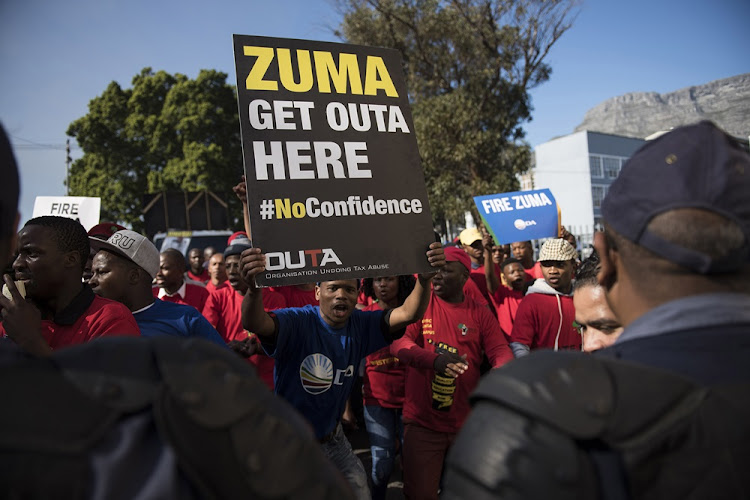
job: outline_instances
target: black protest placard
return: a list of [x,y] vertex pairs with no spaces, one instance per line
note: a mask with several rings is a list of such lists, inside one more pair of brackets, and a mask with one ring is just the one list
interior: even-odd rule
[[267,255],[267,270],[256,278],[259,285],[270,286],[343,279],[427,272],[431,269],[424,253],[435,237],[399,53],[394,50],[333,43],[239,35],[234,35],[238,98],[248,202],[253,243]]

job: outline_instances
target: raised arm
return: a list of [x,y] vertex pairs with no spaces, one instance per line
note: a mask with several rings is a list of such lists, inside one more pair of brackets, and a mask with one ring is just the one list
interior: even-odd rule
[[[390,332],[393,333],[403,330],[406,326],[420,319],[424,313],[429,303],[431,288],[431,281],[435,274],[435,272],[419,276],[414,288],[402,305],[392,310],[390,314],[389,321]],[[432,242],[426,254],[428,260],[433,268],[438,269],[445,265],[445,258],[441,243],[437,242]]]
[[483,237],[484,259],[484,269],[487,288],[490,295],[493,295],[495,292],[501,285],[500,281],[495,273],[492,255],[493,240],[491,235],[485,233]]
[[232,188],[235,194],[242,203],[243,216],[244,224],[245,231],[249,239],[252,241],[251,227],[250,223],[246,189],[246,185],[245,176],[243,175],[240,182]]
[[255,280],[256,275],[265,271],[266,259],[259,248],[251,248],[244,251],[241,255],[241,274],[248,286],[242,304],[242,324],[245,329],[256,334],[263,340],[274,342],[278,334],[276,324],[269,314],[264,311],[263,305],[262,290],[256,287]]

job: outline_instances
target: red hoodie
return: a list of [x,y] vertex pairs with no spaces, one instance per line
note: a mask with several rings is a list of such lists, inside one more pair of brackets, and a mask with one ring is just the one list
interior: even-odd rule
[[528,346],[531,350],[545,348],[560,350],[581,350],[581,336],[573,326],[575,315],[572,296],[561,294],[554,289],[542,279],[538,279],[529,289],[527,294],[518,307],[509,342],[522,344]]

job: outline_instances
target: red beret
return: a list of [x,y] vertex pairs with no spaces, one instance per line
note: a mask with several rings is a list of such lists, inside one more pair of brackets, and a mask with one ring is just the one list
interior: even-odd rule
[[444,250],[445,257],[447,262],[455,261],[459,262],[465,266],[470,272],[471,268],[471,260],[468,254],[462,249],[455,247],[445,247]]
[[110,222],[103,222],[98,224],[91,228],[88,232],[88,236],[94,237],[100,239],[106,240],[112,236],[117,232],[126,229],[126,228],[118,224]]

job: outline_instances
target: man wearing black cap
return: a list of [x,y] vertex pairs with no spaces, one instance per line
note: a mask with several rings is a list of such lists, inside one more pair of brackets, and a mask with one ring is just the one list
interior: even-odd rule
[[[487,377],[474,395],[475,409],[466,426],[466,440],[459,439],[449,460],[445,498],[471,497],[472,488],[499,493],[512,484],[519,498],[747,498],[750,491],[750,424],[750,260],[750,156],[732,139],[708,121],[674,130],[639,149],[627,163],[602,204],[605,231],[595,235],[595,246],[602,261],[598,279],[605,291],[607,302],[625,329],[613,345],[593,356],[569,353],[540,353],[509,365],[505,371]],[[481,426],[482,441],[473,437]],[[503,442],[503,452],[497,453],[497,442]],[[523,454],[525,461],[512,459]]]
[[[273,372],[274,364],[273,359],[265,355],[257,344],[257,339],[251,336],[242,326],[241,308],[244,295],[248,288],[240,273],[240,258],[242,251],[251,247],[251,242],[243,235],[234,238],[224,252],[224,258],[228,279],[230,286],[219,289],[210,294],[203,309],[203,314],[210,323],[214,326],[225,341],[237,352],[248,359],[256,368],[258,374],[269,387],[273,390]],[[263,295],[263,307],[266,312],[286,307],[286,301],[281,294],[267,289]]]
[[92,265],[92,276],[89,283],[95,293],[103,297],[120,302],[130,309],[144,337],[168,335],[172,336],[202,338],[224,347],[226,344],[216,331],[196,309],[190,306],[163,301],[152,296],[151,284],[159,269],[159,250],[144,236],[132,230],[120,230],[104,241],[90,236],[90,244],[95,253]]

